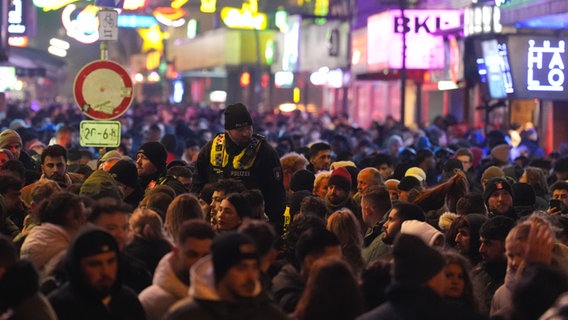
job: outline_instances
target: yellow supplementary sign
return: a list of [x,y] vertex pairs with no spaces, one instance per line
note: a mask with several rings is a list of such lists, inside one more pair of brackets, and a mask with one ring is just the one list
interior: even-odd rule
[[119,147],[121,140],[121,125],[119,121],[105,121],[85,120],[80,122],[80,145],[84,147]]

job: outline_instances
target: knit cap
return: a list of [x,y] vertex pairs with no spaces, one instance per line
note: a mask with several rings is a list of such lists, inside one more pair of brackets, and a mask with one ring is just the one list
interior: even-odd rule
[[102,170],[95,170],[83,183],[80,189],[80,195],[89,197],[96,200],[106,197],[111,197],[117,199],[122,199],[122,197],[117,184],[110,173]]
[[398,190],[407,191],[413,190],[412,189],[420,186],[420,181],[416,178],[413,176],[405,176],[405,177],[401,179],[398,185]]
[[249,259],[258,259],[258,255],[255,246],[254,241],[247,235],[233,231],[221,234],[214,239],[211,248],[212,257],[214,269],[215,281],[218,282],[223,278],[230,268],[238,263],[242,260]]
[[22,141],[20,135],[15,131],[10,129],[6,129],[0,133],[0,148],[3,148],[9,145],[14,144],[18,144],[22,147]]
[[290,189],[295,192],[302,190],[307,190],[311,192],[313,190],[314,186],[315,175],[310,171],[303,169],[294,173],[291,178],[290,183]]
[[444,246],[444,235],[438,230],[426,222],[415,220],[405,220],[401,225],[400,232],[404,234],[408,234],[416,236],[423,240],[423,241],[430,246],[439,245]]
[[134,162],[130,160],[123,159],[117,162],[110,168],[109,172],[114,179],[118,182],[122,183],[127,186],[134,188],[136,187],[138,178],[137,168]]
[[392,266],[392,271],[393,279],[397,282],[416,284],[423,284],[444,269],[445,261],[441,253],[435,249],[430,247],[421,239],[413,235],[401,233],[394,242],[393,253],[394,262]]
[[83,258],[107,252],[119,252],[118,246],[116,240],[105,230],[94,227],[88,227],[80,233],[75,239],[70,249],[75,259],[79,261]]
[[153,141],[145,143],[138,149],[137,153],[141,153],[149,159],[150,161],[156,168],[159,172],[163,172],[166,168],[167,152],[164,146],[159,142]]
[[349,192],[351,190],[351,186],[352,182],[350,173],[349,173],[345,167],[340,167],[334,170],[333,170],[328,181],[328,185],[333,185],[341,189]]
[[481,180],[483,183],[483,181],[487,181],[493,178],[498,177],[505,177],[505,175],[504,171],[500,168],[496,166],[490,166],[483,172]]
[[225,122],[225,129],[228,130],[236,129],[249,126],[252,126],[253,122],[250,114],[245,105],[241,103],[236,103],[227,106],[224,112]]
[[511,146],[507,144],[500,144],[492,148],[491,151],[491,156],[495,159],[504,163],[509,163]]
[[417,167],[412,167],[406,170],[405,177],[410,176],[415,178],[422,182],[426,180],[426,174],[421,168]]
[[487,202],[490,196],[495,192],[499,190],[506,190],[511,196],[513,195],[512,190],[510,185],[506,179],[502,177],[497,177],[489,180],[486,184],[485,189],[483,195],[484,203],[487,204]]

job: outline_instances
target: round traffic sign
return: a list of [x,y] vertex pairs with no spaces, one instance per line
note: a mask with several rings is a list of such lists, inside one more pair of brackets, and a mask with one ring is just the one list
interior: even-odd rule
[[105,60],[98,60],[85,65],[78,73],[74,81],[74,98],[82,112],[90,118],[98,120],[109,120],[117,118],[125,112],[133,101],[133,87],[131,78],[123,67],[113,61]]

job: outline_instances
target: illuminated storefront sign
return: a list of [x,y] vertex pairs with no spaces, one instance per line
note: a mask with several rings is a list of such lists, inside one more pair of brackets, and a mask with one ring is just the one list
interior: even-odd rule
[[200,11],[204,13],[215,13],[216,11],[216,0],[201,0]]
[[186,21],[184,18],[187,12],[182,8],[177,8],[179,9],[168,7],[159,7],[154,10],[153,14],[157,21],[161,23],[166,26],[179,27],[184,25]]
[[298,71],[299,49],[299,40],[300,34],[301,16],[289,16],[287,25],[289,26],[288,32],[284,33],[284,40],[282,60],[282,71]]
[[46,12],[54,10],[58,10],[68,5],[78,1],[79,0],[33,0],[33,3],[36,7],[41,8]]
[[511,35],[508,40],[509,50],[515,53],[509,55],[515,90],[514,98],[525,99],[568,100],[568,92],[565,91],[566,87],[566,39],[555,36],[540,36],[518,35]]
[[118,17],[118,21],[117,23],[119,27],[126,28],[148,28],[153,26],[158,23],[156,19],[152,16],[134,15],[120,14]]
[[444,67],[445,59],[443,38],[434,34],[441,31],[461,28],[461,18],[462,12],[458,10],[405,10],[405,16],[402,20],[400,10],[392,10],[369,17],[367,29],[368,52],[367,61],[370,69],[400,69],[402,65],[402,32],[406,33],[406,68],[411,69],[440,69]]
[[464,10],[464,35],[468,36],[476,34],[499,33],[502,31],[502,26],[500,22],[501,14],[500,8],[495,6],[479,6],[475,7],[469,7]]
[[145,8],[147,5],[147,0],[124,0],[123,9],[126,10],[135,10]]
[[26,16],[26,11],[24,6],[25,4],[23,0],[12,0],[10,7],[8,11],[8,32],[10,36],[20,36],[25,35],[27,30],[25,22]]

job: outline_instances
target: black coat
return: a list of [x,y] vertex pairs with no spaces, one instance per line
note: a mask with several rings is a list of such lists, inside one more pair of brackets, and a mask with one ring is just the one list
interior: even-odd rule
[[[286,205],[286,193],[283,184],[282,178],[283,174],[279,158],[276,152],[262,136],[254,134],[255,137],[261,140],[260,145],[253,164],[249,170],[235,170],[229,165],[224,168],[221,175],[216,174],[210,161],[211,155],[211,149],[213,145],[214,139],[208,142],[201,150],[198,156],[196,163],[197,174],[194,178],[192,191],[198,193],[205,184],[215,182],[221,178],[232,178],[240,180],[244,184],[247,189],[258,189],[261,191],[265,201],[265,211],[269,218],[271,223],[277,228],[277,232],[281,232],[283,227],[283,215]],[[231,164],[235,155],[237,155],[244,149],[237,147],[227,136],[225,140],[227,153],[229,154],[229,164]]]
[[395,283],[387,291],[387,302],[384,303],[357,318],[357,320],[379,320],[383,319],[394,320],[425,320],[478,319],[484,318],[458,305],[445,302],[433,291],[429,288],[415,285],[410,285]]

